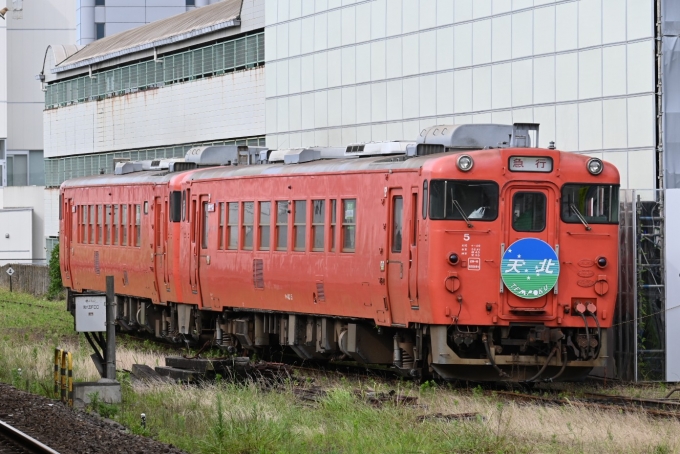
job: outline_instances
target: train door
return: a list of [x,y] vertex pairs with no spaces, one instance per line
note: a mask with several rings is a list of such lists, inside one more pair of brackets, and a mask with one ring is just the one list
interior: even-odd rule
[[64,243],[61,248],[63,261],[64,271],[67,278],[71,279],[70,259],[71,255],[71,244],[74,233],[72,220],[73,218],[73,203],[71,198],[63,198],[62,206],[64,235],[63,237]]
[[160,197],[156,197],[154,203],[154,241],[155,257],[154,266],[159,300],[162,292],[168,288],[169,284],[167,273],[167,225],[168,217],[166,206],[167,203]]
[[417,276],[418,264],[418,255],[417,246],[419,221],[417,216],[418,198],[418,187],[411,187],[410,227],[409,230],[410,239],[408,247],[409,247],[409,274],[409,298],[412,309],[419,307],[418,298]]
[[556,191],[552,186],[517,183],[505,188],[503,197],[505,205],[505,233],[501,271],[501,287],[504,313],[508,315],[552,315],[559,267],[557,237],[558,220],[557,197]]
[[391,311],[393,324],[406,324],[406,308],[410,307],[409,294],[409,269],[410,241],[408,236],[410,216],[406,208],[403,192],[401,188],[391,188],[389,194],[389,219],[387,231],[388,239],[386,269],[389,306]]
[[200,253],[199,248],[199,241],[201,230],[201,219],[199,207],[199,197],[193,194],[190,200],[190,239],[191,256],[190,259],[190,271],[189,275],[190,279],[190,286],[193,293],[199,295],[199,301],[200,299],[200,292],[198,276],[199,276],[199,257]]
[[202,298],[203,306],[208,308],[212,307],[212,299],[208,280],[209,276],[209,267],[211,260],[209,249],[210,249],[210,215],[215,212],[215,203],[210,203],[207,196],[203,195],[199,197],[200,218],[198,218],[200,239],[198,259],[198,285],[200,290],[200,294],[205,294],[207,298]]

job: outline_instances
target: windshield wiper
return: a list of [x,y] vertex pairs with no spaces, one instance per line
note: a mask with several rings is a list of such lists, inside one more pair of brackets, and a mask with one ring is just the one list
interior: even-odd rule
[[473,227],[468,218],[465,214],[462,208],[455,198],[453,201],[452,199],[452,203],[456,208],[466,222],[468,227],[471,228]]
[[570,207],[575,213],[579,219],[585,227],[587,231],[591,231],[591,228],[587,222],[584,217],[576,207],[575,204],[571,203]]

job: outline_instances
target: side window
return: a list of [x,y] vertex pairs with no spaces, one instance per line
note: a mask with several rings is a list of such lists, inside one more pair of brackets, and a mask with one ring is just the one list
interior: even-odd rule
[[181,220],[184,221],[186,220],[186,213],[187,197],[186,190],[183,190],[181,194]]
[[253,247],[253,235],[254,213],[254,202],[243,202],[243,249],[251,250]]
[[520,232],[539,232],[544,230],[546,225],[546,197],[543,193],[537,192],[520,192],[513,195],[513,218],[512,225],[514,230]]
[[325,200],[313,200],[312,203],[313,212],[312,223],[312,251],[324,251],[325,245]]
[[411,223],[412,221],[411,230],[411,245],[415,247],[417,243],[418,231],[418,222],[417,215],[418,197],[418,193],[412,193],[411,216]]
[[278,201],[277,204],[276,231],[276,250],[287,250],[288,222],[289,201]]
[[87,241],[87,229],[88,213],[88,209],[87,205],[83,205],[79,207],[80,209],[81,229],[80,236],[80,242],[86,245]]
[[329,230],[330,238],[330,251],[333,252],[336,250],[336,244],[335,246],[336,236],[337,212],[337,200],[330,200],[330,232]]
[[306,222],[306,200],[294,201],[294,250],[299,251],[305,251]]
[[103,244],[102,238],[103,240],[104,215],[103,206],[101,205],[97,205],[97,222],[98,226],[97,231],[98,229],[97,236],[97,244]]
[[88,240],[89,244],[93,244],[94,242],[95,225],[96,221],[95,205],[89,205],[89,213],[88,236]]
[[218,214],[219,218],[218,235],[218,250],[224,250],[224,229],[226,221],[226,206],[225,202],[220,202],[218,205]]
[[104,231],[105,236],[104,240],[106,245],[110,245],[111,243],[111,205],[105,205],[104,217],[105,233]]
[[403,226],[403,199],[401,195],[393,197],[392,229],[391,252],[401,252],[402,248]]
[[425,219],[427,218],[428,198],[428,182],[426,179],[423,183],[423,196],[422,201],[423,199],[422,208],[422,218]]
[[113,206],[113,243],[114,245],[118,245],[119,241],[119,213],[120,213],[118,204],[114,205]]
[[201,245],[201,249],[207,249],[208,247],[209,223],[209,219],[208,202],[202,202],[202,209],[203,213],[202,220]]
[[135,206],[134,204],[135,210],[135,246],[140,247],[141,245],[141,205],[137,204]]
[[181,191],[171,191],[170,196],[170,203],[169,218],[170,222],[180,222],[182,218],[182,209],[183,205],[182,200],[183,200]]
[[121,227],[122,233],[122,245],[127,247],[128,243],[128,205],[124,203],[121,207],[122,215]]
[[271,202],[260,202],[259,219],[259,250],[270,250],[270,229],[271,215],[270,217],[271,209]]
[[356,199],[344,199],[342,202],[342,213],[343,217],[342,228],[342,252],[355,252],[356,226]]
[[238,202],[231,202],[227,204],[229,209],[228,216],[228,249],[238,249],[238,216],[239,206]]

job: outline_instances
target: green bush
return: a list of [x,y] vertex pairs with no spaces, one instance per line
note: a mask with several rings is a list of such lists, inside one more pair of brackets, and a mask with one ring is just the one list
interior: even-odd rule
[[63,290],[63,285],[61,275],[59,259],[59,244],[56,244],[52,250],[48,266],[49,268],[49,272],[50,282],[46,297],[52,300],[58,299],[62,296]]

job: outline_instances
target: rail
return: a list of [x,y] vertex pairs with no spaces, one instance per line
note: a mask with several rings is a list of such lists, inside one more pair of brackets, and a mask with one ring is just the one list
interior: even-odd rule
[[9,453],[14,452],[19,453],[42,454],[59,454],[58,452],[50,448],[39,441],[0,420],[0,451]]

